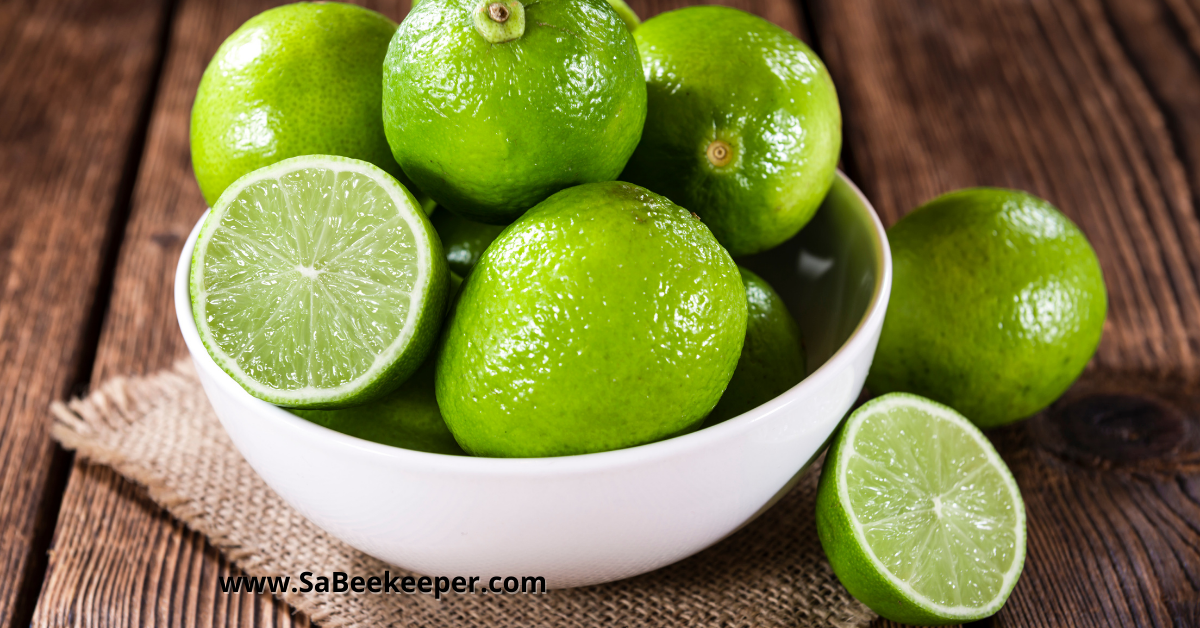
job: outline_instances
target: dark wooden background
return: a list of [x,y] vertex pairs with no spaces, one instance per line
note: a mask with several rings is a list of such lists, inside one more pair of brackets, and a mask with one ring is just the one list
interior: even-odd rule
[[[1100,350],[1082,380],[1053,408],[1030,421],[991,433],[1022,487],[1028,507],[1029,545],[1025,573],[1004,611],[981,624],[1000,626],[1200,626],[1200,216],[1200,0],[726,0],[778,23],[810,42],[827,63],[838,86],[845,119],[844,166],[889,223],[939,193],[963,186],[994,185],[1025,189],[1049,199],[1081,225],[1100,255],[1110,292],[1109,316]],[[185,354],[171,305],[172,271],[183,240],[204,206],[190,169],[187,132],[190,106],[202,70],[220,42],[246,19],[275,3],[268,0],[0,0],[0,626],[289,626],[309,623],[266,595],[216,595],[214,577],[237,572],[199,536],[175,523],[131,485],[106,468],[72,459],[49,440],[47,405],[117,375],[152,372]],[[643,19],[691,0],[632,0]],[[366,3],[399,21],[408,9],[407,0]]]

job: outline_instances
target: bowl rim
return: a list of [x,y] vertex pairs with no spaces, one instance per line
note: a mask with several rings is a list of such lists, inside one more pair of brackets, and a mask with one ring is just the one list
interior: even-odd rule
[[262,419],[274,424],[280,430],[290,430],[310,441],[322,440],[322,446],[344,450],[347,455],[367,455],[425,471],[442,471],[493,476],[588,473],[666,460],[711,447],[717,442],[749,431],[752,425],[778,410],[808,390],[823,386],[872,342],[870,328],[882,328],[892,281],[892,261],[886,232],[873,206],[863,193],[841,170],[836,173],[857,197],[873,227],[872,243],[877,253],[876,277],[871,300],[864,315],[846,341],[817,369],[787,391],[760,406],[716,425],[684,435],[623,449],[578,455],[534,458],[495,458],[462,456],[416,451],[369,441],[332,430],[292,414],[286,410],[250,395],[212,359],[200,340],[191,309],[189,279],[192,254],[199,231],[211,210],[207,210],[200,216],[184,244],[175,273],[174,297],[177,320],[192,360],[224,392]]

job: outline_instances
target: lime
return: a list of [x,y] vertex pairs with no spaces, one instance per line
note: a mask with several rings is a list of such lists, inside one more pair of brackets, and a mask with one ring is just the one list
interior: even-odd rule
[[439,235],[451,270],[461,276],[465,276],[475,264],[486,248],[499,234],[505,227],[486,224],[469,220],[447,211],[440,211],[431,216],[431,220]]
[[806,374],[806,357],[801,333],[797,324],[781,298],[768,283],[747,269],[738,267],[747,297],[748,315],[746,336],[735,372],[719,402],[704,422],[707,427],[744,413],[782,394],[803,379]]
[[914,395],[895,393],[868,402],[851,415],[834,441],[821,474],[817,500],[817,526],[819,538],[836,575],[850,593],[880,615],[895,622],[928,625],[953,624],[981,619],[997,612],[1008,598],[1023,568],[1026,546],[1025,511],[1019,488],[1002,459],[977,427],[948,407]]
[[436,403],[434,388],[434,360],[430,359],[396,390],[372,402],[342,409],[324,410],[291,409],[292,413],[319,425],[348,435],[383,444],[411,450],[452,455],[465,455],[446,426]]
[[641,136],[646,107],[645,81],[631,33],[605,0],[540,0],[524,5],[517,0],[426,0],[414,8],[393,37],[384,66],[383,122],[393,154],[408,175],[441,206],[475,221],[504,225],[558,190],[582,183],[613,180],[620,173]]
[[761,18],[725,6],[696,6],[661,14],[647,21],[634,32],[647,79],[648,111],[643,137],[620,179],[642,185],[699,214],[723,245],[736,257],[769,249],[792,237],[812,218],[832,184],[841,145],[841,117],[835,88],[823,63],[801,40]]
[[289,157],[313,154],[341,155],[371,162],[396,177],[415,193],[388,149],[382,121],[382,62],[397,25],[379,13],[352,5],[328,2],[290,4],[265,11],[240,26],[218,49],[201,78],[192,111],[191,142],[193,169],[204,197],[211,207],[227,186],[249,172]]
[[924,395],[955,408],[983,428],[998,426],[1033,415],[1053,402],[1077,379],[1099,344],[1106,312],[1106,290],[1097,257],[1080,229],[1047,202],[1024,192],[976,187],[944,195],[913,211],[888,230],[895,271],[891,299],[867,385],[876,393],[900,391]]
[[443,316],[449,279],[439,239],[413,196],[385,172],[369,163],[342,157],[316,155],[288,159],[246,175],[225,190],[205,222],[197,239],[191,266],[190,287],[193,311],[200,338],[217,364],[252,395],[278,405],[310,408],[341,407],[369,401],[393,390],[417,369],[430,351]]
[[629,183],[609,182],[583,185],[559,192],[529,211],[492,242],[463,284],[443,335],[437,370],[437,398],[449,428],[466,451],[482,456],[529,457],[580,454],[628,447],[666,438],[698,426],[718,401],[734,371],[746,331],[746,295],[733,261],[698,219],[666,199]]
[[609,4],[623,21],[630,32],[634,31],[641,23],[637,15],[624,0],[607,0]]

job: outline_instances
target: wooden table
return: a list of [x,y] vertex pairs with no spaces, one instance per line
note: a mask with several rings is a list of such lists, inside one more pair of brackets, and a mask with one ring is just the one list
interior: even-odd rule
[[[1200,0],[728,0],[809,40],[828,65],[839,89],[845,120],[844,166],[889,223],[939,193],[963,186],[992,185],[1025,189],[1051,200],[1080,225],[1097,249],[1111,293],[1104,341],[1084,377],[1063,400],[1035,419],[990,433],[1018,477],[1029,511],[1029,547],[1025,573],[1004,611],[984,624],[1034,626],[1200,626],[1200,214]],[[126,626],[302,625],[309,622],[269,596],[215,594],[214,577],[237,572],[201,538],[171,520],[133,485],[103,467],[72,459],[49,439],[47,405],[117,375],[152,372],[185,354],[171,306],[172,271],[184,238],[205,207],[189,167],[189,110],[202,70],[220,42],[245,20],[274,3],[269,0],[0,0],[0,628],[51,625]],[[629,4],[645,18],[689,0],[634,0]],[[367,3],[397,20],[407,12],[408,0]]]

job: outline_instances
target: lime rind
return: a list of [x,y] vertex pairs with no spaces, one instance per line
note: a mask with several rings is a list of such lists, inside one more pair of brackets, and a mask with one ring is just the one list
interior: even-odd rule
[[[851,415],[837,438],[823,472],[818,500],[818,531],[835,572],[851,594],[883,616],[897,622],[930,625],[949,624],[980,619],[995,614],[1007,600],[1023,568],[1026,547],[1025,512],[1019,489],[1006,465],[981,431],[954,409],[915,395],[895,392],[870,401]],[[960,562],[962,554],[943,546],[942,563],[931,567],[925,560],[931,554],[928,545],[941,529],[927,524],[921,550],[911,546],[902,554],[881,557],[876,550],[880,537],[868,538],[867,528],[880,521],[864,522],[854,505],[862,506],[862,495],[854,495],[849,482],[857,458],[868,459],[858,453],[859,437],[872,418],[907,409],[922,413],[937,423],[930,425],[941,433],[918,444],[935,460],[920,460],[918,455],[903,461],[903,451],[877,472],[893,485],[893,495],[876,487],[867,488],[880,503],[899,497],[907,502],[931,503],[941,519],[943,503],[950,491],[930,497],[922,494],[919,484],[943,484],[948,480],[947,471],[959,471],[958,479],[950,490],[990,482],[1002,492],[976,505],[992,512],[1012,506],[1004,515],[1012,541],[992,547],[980,546],[959,527],[956,533],[972,546],[967,557],[977,562],[991,554],[1008,564],[992,580],[990,598],[975,604],[947,604],[931,598],[930,592],[962,595],[964,578],[980,573],[985,581],[990,574],[970,571],[971,563]],[[899,514],[889,525],[908,517],[909,530],[898,530],[898,535],[921,530],[920,520],[929,509],[918,507]],[[945,508],[960,509],[947,520],[971,517],[952,499]],[[897,563],[903,564],[909,558],[909,572],[897,576]],[[898,432],[880,450],[909,436]],[[947,566],[953,573],[954,581],[939,580]],[[947,448],[944,441],[947,436],[958,437],[959,442]]]
[[[245,175],[229,187],[214,206],[197,239],[190,272],[190,292],[198,333],[214,361],[250,394],[277,405],[308,408],[334,408],[366,402],[388,393],[415,371],[432,348],[442,316],[448,287],[448,272],[436,233],[413,194],[386,172],[367,162],[338,156],[312,155],[288,159]],[[313,215],[285,216],[283,212],[262,211],[280,199],[263,198],[264,189],[284,195],[285,185],[260,186],[265,182],[282,182],[289,174],[306,169],[333,178],[339,194],[374,194],[374,205],[394,208],[394,217],[368,216],[369,210],[326,216],[321,225],[315,225]],[[298,318],[273,329],[270,325],[289,311],[303,311],[304,304],[296,302],[295,285],[299,275],[323,273],[316,263],[296,264],[280,248],[308,257],[330,246],[331,229],[335,240],[364,219],[378,222],[322,263],[334,268],[341,256],[357,257],[356,273],[331,273],[318,285],[326,301],[316,300],[317,287],[309,287],[308,323]],[[205,273],[215,235],[223,229],[237,235],[224,239],[243,248],[226,247],[225,255],[251,257],[261,265],[235,263],[207,270],[245,274],[229,287],[211,290]],[[232,296],[242,300],[224,314],[242,318],[227,326],[234,330],[218,340],[210,321],[210,295],[252,285],[258,290]],[[411,248],[411,277],[371,258],[381,251],[394,255],[390,238],[376,237],[386,227],[408,232]],[[278,221],[265,227],[271,238],[260,242],[225,225],[237,203],[257,208],[259,218]],[[272,358],[300,360],[299,353],[307,353],[306,374],[297,369],[281,374],[270,369]],[[364,316],[348,311],[330,292],[353,293],[371,312]],[[290,204],[333,203],[332,195],[311,196],[331,190],[308,189],[306,199],[283,199]],[[313,322],[319,312],[354,329],[340,330],[314,329]],[[342,366],[320,376],[326,381],[314,382],[315,363],[342,360]],[[238,324],[258,320],[262,326],[237,340]],[[396,312],[378,305],[397,305],[404,321],[397,326]],[[294,272],[290,289],[280,276]],[[287,356],[275,346],[296,348]],[[273,272],[262,272],[271,265],[287,267]],[[325,285],[328,281],[345,284],[336,289]],[[241,358],[262,347],[245,362]],[[239,346],[238,356],[228,350]]]

